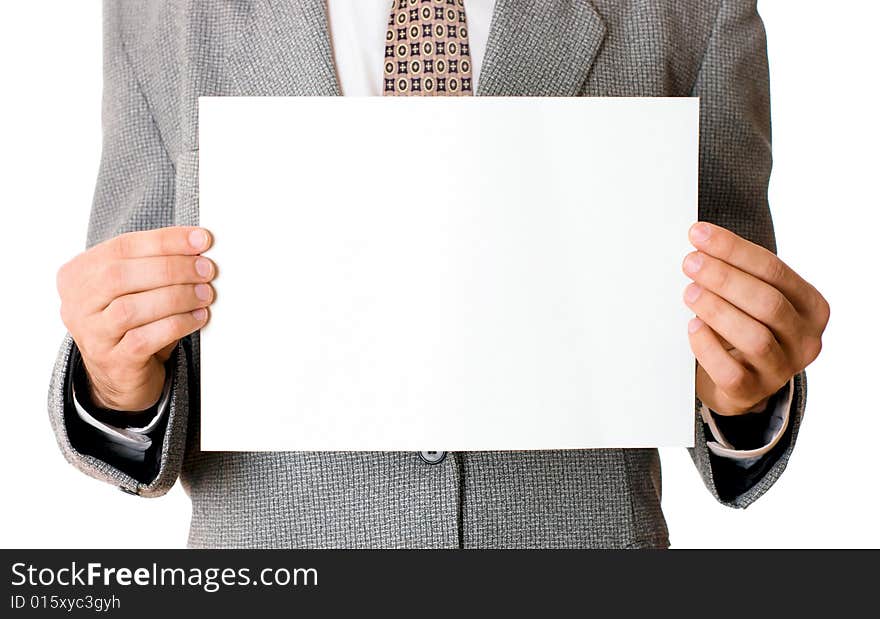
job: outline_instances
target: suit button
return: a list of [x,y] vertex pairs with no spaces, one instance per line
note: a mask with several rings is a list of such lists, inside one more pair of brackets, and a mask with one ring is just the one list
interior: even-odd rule
[[419,453],[420,458],[425,462],[429,464],[438,464],[442,462],[445,458],[448,452],[444,451],[423,451]]

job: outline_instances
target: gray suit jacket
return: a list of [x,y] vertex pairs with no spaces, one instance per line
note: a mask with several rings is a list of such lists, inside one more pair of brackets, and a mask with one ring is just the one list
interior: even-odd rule
[[[450,454],[441,464],[426,464],[414,453],[208,453],[199,450],[199,337],[187,337],[177,349],[170,411],[152,471],[139,473],[114,464],[80,435],[67,392],[74,345],[68,336],[60,350],[49,393],[50,419],[66,459],[88,474],[146,498],[164,494],[179,476],[194,505],[189,545],[199,547],[666,547],[669,539],[661,508],[660,463],[656,449],[517,452],[471,452]],[[700,216],[772,249],[775,245],[766,192],[771,165],[768,76],[764,30],[753,0],[498,0],[478,91],[479,95],[606,96],[701,96]],[[88,246],[126,231],[198,223],[197,168],[197,96],[202,95],[339,95],[323,0],[258,0],[251,2],[194,3],[127,0],[105,4],[105,73],[103,154],[88,234]],[[805,377],[796,377],[792,423],[776,451],[748,471],[714,457],[706,447],[706,428],[696,414],[693,459],[708,489],[725,504],[744,508],[764,493],[782,473],[794,444],[805,401]],[[255,383],[242,389],[277,388]]]

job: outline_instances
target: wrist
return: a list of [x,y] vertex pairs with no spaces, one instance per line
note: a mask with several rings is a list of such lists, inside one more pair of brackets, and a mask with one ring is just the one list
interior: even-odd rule
[[80,371],[74,375],[74,387],[81,402],[90,410],[100,411],[103,415],[132,416],[152,410],[161,398],[165,377],[165,365],[157,362],[158,368],[150,373],[146,384],[123,388],[114,385],[99,374],[89,370],[87,361],[83,358]]

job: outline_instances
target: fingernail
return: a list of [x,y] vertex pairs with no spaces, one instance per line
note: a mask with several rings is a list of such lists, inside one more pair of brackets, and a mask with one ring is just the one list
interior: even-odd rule
[[208,243],[208,235],[205,230],[197,229],[191,231],[188,238],[190,245],[197,250],[202,250],[206,248]]
[[206,284],[199,284],[195,286],[195,294],[198,299],[202,301],[209,301],[211,297],[211,287]]
[[693,253],[688,255],[685,261],[684,266],[686,272],[692,274],[696,274],[701,268],[703,264],[703,259],[701,255],[697,253]]
[[695,317],[689,321],[688,326],[688,330],[689,334],[692,334],[699,330],[704,324],[704,322],[698,318]]
[[204,278],[208,278],[211,274],[213,269],[212,264],[208,259],[199,257],[196,261],[195,266],[196,270],[199,275]]
[[197,322],[204,322],[207,317],[207,310],[203,308],[200,308],[192,311],[192,315]]
[[685,299],[688,303],[693,304],[699,298],[701,294],[703,289],[699,286],[695,284],[690,284],[687,288],[685,292]]
[[711,234],[711,230],[709,226],[703,223],[698,223],[691,227],[690,237],[694,242],[701,243],[707,241]]

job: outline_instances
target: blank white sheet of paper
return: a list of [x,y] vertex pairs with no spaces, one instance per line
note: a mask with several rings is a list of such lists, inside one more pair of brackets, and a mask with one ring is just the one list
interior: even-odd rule
[[237,451],[512,450],[692,446],[694,427],[694,359],[688,344],[681,263],[689,249],[686,232],[698,214],[698,99],[560,98],[203,98],[199,100],[200,222],[216,236],[210,255],[218,264],[217,299],[201,339],[201,449]]

